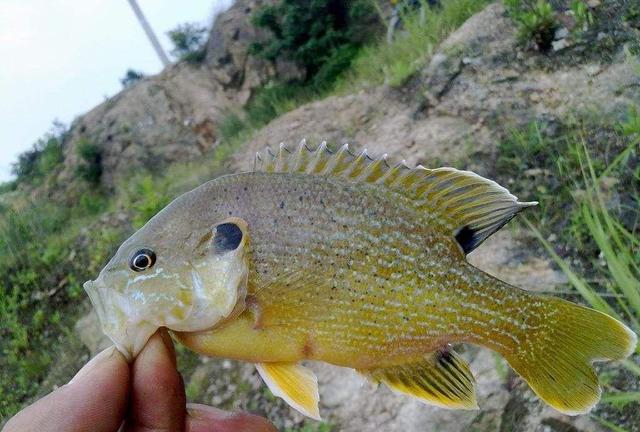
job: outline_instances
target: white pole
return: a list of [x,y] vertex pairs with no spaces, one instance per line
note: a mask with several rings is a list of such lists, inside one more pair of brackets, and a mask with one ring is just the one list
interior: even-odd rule
[[150,41],[160,60],[165,67],[171,64],[169,60],[153,31],[146,19],[142,11],[137,4],[136,0],[128,0],[130,5],[134,12],[142,27]]

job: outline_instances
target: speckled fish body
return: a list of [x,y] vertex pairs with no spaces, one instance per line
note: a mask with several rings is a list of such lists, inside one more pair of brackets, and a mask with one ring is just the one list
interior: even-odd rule
[[[463,251],[453,237],[444,234],[445,228],[432,213],[417,210],[412,201],[391,191],[379,189],[368,184],[346,183],[329,178],[318,178],[295,173],[248,173],[221,178],[211,186],[220,201],[215,204],[217,221],[232,215],[246,220],[251,233],[251,262],[248,295],[252,306],[242,318],[248,320],[247,327],[256,328],[255,337],[264,334],[264,350],[248,347],[239,339],[236,356],[245,360],[295,361],[305,358],[327,361],[339,365],[361,368],[418,358],[451,342],[474,342],[493,347],[511,345],[517,336],[500,331],[500,326],[509,328],[519,310],[535,309],[526,292],[508,287],[467,264]],[[281,335],[275,344],[274,335],[261,332],[274,327]],[[538,310],[539,319],[548,318],[544,310]],[[226,344],[219,355],[229,355]]]
[[258,160],[256,171],[217,178],[178,198],[123,244],[97,280],[85,284],[107,333],[128,357],[134,357],[157,327],[169,327],[181,343],[202,354],[254,362],[271,391],[308,416],[319,419],[317,382],[312,372],[298,363],[303,360],[317,360],[352,368],[394,390],[446,408],[477,409],[474,378],[465,360],[451,348],[451,343],[473,343],[499,352],[543,400],[566,414],[586,412],[599,400],[600,388],[591,364],[594,360],[626,358],[636,347],[636,336],[626,326],[605,314],[555,298],[527,292],[507,284],[467,264],[466,255],[523,209],[536,203],[521,203],[503,187],[472,173],[448,168],[430,169],[388,165],[385,158],[373,159],[365,153],[351,154],[346,146],[334,154],[322,146],[312,151],[303,143],[291,152],[285,147]]

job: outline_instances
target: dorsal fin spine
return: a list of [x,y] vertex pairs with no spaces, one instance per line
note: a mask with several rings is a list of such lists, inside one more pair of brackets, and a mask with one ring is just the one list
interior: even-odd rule
[[323,171],[327,163],[327,158],[323,156],[325,156],[325,152],[327,152],[326,141],[322,141],[317,148],[313,153],[313,156],[306,171],[307,173],[312,174],[321,174]]

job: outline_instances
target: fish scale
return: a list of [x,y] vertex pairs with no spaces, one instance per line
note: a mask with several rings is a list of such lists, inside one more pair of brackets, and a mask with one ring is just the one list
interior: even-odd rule
[[[292,150],[283,145],[256,157],[256,171],[217,178],[176,199],[123,244],[96,280],[85,284],[105,331],[123,353],[133,359],[158,327],[168,326],[182,344],[203,354],[253,362],[271,391],[311,418],[319,418],[317,381],[312,371],[298,363],[304,360],[318,360],[355,369],[376,382],[383,382],[393,390],[445,408],[477,409],[474,378],[466,361],[450,347],[455,343],[470,343],[497,351],[543,400],[565,414],[588,412],[601,396],[592,361],[625,358],[635,349],[637,336],[623,324],[602,313],[559,299],[517,289],[469,265],[465,256],[522,210],[536,204],[520,202],[506,189],[471,172],[446,167],[432,169],[390,164],[385,156],[375,159],[364,151],[354,155],[346,145],[333,153],[323,144],[313,150],[303,142]],[[146,269],[130,265],[136,262],[148,263]]]
[[[466,303],[482,302],[480,298],[474,299],[474,285],[462,281],[467,275],[463,272],[436,272],[442,268],[459,266],[465,257],[452,239],[439,235],[437,221],[418,212],[408,200],[391,191],[381,191],[364,184],[345,185],[333,182],[319,183],[316,178],[294,174],[272,175],[252,172],[228,191],[232,196],[246,186],[253,192],[249,207],[235,209],[233,215],[247,220],[251,234],[251,241],[262,246],[253,251],[254,269],[249,278],[255,287],[280,276],[284,266],[288,272],[311,271],[326,275],[328,280],[337,282],[337,288],[327,296],[325,290],[308,290],[303,302],[294,295],[281,299],[265,288],[257,295],[262,311],[264,325],[277,326],[311,338],[321,352],[323,345],[333,346],[339,343],[341,352],[357,352],[367,364],[384,356],[385,361],[396,354],[392,351],[400,346],[395,341],[406,336],[422,336],[420,345],[410,347],[417,354],[440,347],[447,336],[453,333],[459,335],[481,322],[478,314],[460,315],[460,309],[453,309],[447,315],[442,313],[449,301],[455,303],[447,291],[448,286],[463,286],[467,294]],[[373,227],[364,216],[374,205],[383,224],[380,228]],[[390,271],[401,276],[400,280],[378,280],[374,275]],[[333,327],[331,322],[343,320],[361,325],[351,329]],[[375,326],[367,326],[373,317],[366,304],[379,307]],[[431,302],[434,313],[426,315],[424,309],[416,307],[425,301]],[[386,342],[388,328],[394,328],[394,341]],[[389,293],[395,294],[395,308],[389,304]],[[382,239],[386,239],[381,246],[365,239]],[[422,328],[434,329],[438,333],[424,334]],[[360,197],[355,202],[345,205],[353,195]],[[409,315],[420,316],[422,321],[407,319]],[[342,229],[335,234],[336,224],[343,224]],[[279,312],[300,309],[297,314]],[[437,262],[427,257],[441,255]],[[461,279],[456,285],[450,282],[455,278]],[[342,273],[334,269],[351,269]],[[402,348],[402,355],[406,355],[407,349]],[[414,296],[419,291],[423,297]]]

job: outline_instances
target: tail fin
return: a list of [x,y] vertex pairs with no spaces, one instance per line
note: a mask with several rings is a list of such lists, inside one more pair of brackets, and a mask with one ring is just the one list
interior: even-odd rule
[[589,412],[600,399],[601,391],[597,377],[591,365],[593,361],[612,360],[621,360],[632,354],[636,347],[637,337],[634,332],[617,320],[603,313],[556,298],[548,297],[540,297],[541,303],[547,319],[528,329],[523,337],[525,343],[521,343],[516,351],[502,353],[513,369],[524,378],[537,395],[547,403],[559,411],[569,415],[575,415]]

